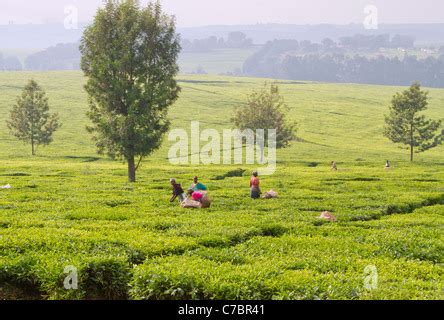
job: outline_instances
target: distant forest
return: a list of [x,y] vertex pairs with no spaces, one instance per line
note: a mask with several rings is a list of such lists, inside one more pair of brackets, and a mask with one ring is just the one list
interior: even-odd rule
[[0,71],[19,71],[23,69],[22,65],[20,61],[17,57],[13,56],[5,56],[4,57],[2,53],[0,53]]
[[[444,46],[440,49],[437,57],[429,56],[421,60],[414,55],[403,54],[405,50],[414,46],[413,40],[409,37],[397,36],[391,38],[387,35],[369,36],[358,35],[351,37],[344,37],[337,43],[330,39],[325,39],[319,44],[308,41],[284,40],[270,41],[244,63],[243,73],[248,76],[278,78],[282,79],[316,81],[375,84],[390,85],[409,85],[415,81],[420,81],[424,86],[433,87],[444,87]],[[401,56],[392,54],[375,54],[381,49],[395,49],[396,54],[401,52]]]
[[[255,44],[263,45],[267,42],[279,39],[309,40],[313,42],[320,42],[325,38],[330,38],[336,41],[341,37],[364,33],[368,35],[393,34],[408,35],[414,37],[417,44],[424,46],[439,43],[444,44],[444,24],[380,24],[377,30],[365,30],[362,24],[337,25],[329,24],[308,25],[286,24],[273,24],[232,25],[206,26],[198,27],[178,28],[178,33],[180,33],[183,39],[203,39],[214,36],[218,38],[226,38],[230,32],[242,32],[252,39]],[[54,24],[16,24],[0,25],[0,50],[11,49],[42,49],[54,46],[59,43],[73,43],[79,41],[88,23],[80,23],[77,29],[66,29],[62,23]]]
[[223,37],[217,38],[216,36],[212,36],[202,39],[196,39],[192,41],[185,39],[181,40],[182,52],[208,52],[216,49],[235,48],[240,49],[245,48],[249,48],[253,46],[253,40],[247,37],[244,33],[240,32],[232,32],[228,34],[227,41]]
[[[409,85],[415,81],[420,81],[424,86],[433,87],[444,87],[444,47],[431,49],[415,47],[415,40],[412,36],[396,35],[392,37],[388,34],[364,35],[359,34],[351,36],[340,37],[336,40],[327,37],[318,44],[309,40],[298,41],[294,40],[279,40],[269,41],[263,46],[255,46],[253,40],[243,32],[232,31],[225,38],[212,36],[201,39],[191,40],[181,39],[182,53],[210,53],[215,50],[224,49],[243,49],[258,47],[258,51],[244,62],[243,69],[235,74],[239,75],[297,80],[357,83],[391,85]],[[75,43],[59,44],[28,56],[24,61],[23,65],[17,57],[0,55],[0,70],[8,71],[21,70],[41,71],[56,70],[79,70],[80,64],[79,42]],[[424,53],[419,57],[415,56],[417,52]]]
[[[23,70],[38,71],[63,70],[80,70],[80,53],[79,48],[80,42],[75,43],[59,44],[50,47],[46,49],[30,55],[26,58],[23,66],[17,57],[11,57],[3,58],[0,54],[0,70],[15,71]],[[247,37],[243,32],[232,32],[228,34],[227,39],[214,37],[193,40],[183,39],[181,42],[182,52],[209,52],[216,49],[224,49],[228,48],[235,49],[241,49],[253,47],[253,41]]]
[[68,44],[59,44],[42,51],[27,56],[23,64],[17,56],[5,56],[0,52],[0,71],[20,71],[24,70],[31,71],[41,71],[64,70],[76,70],[80,69],[80,60],[79,43],[72,43]]
[[25,70],[75,70],[80,69],[80,61],[81,57],[80,53],[79,48],[80,43],[71,43],[69,44],[59,44],[55,46],[49,48],[43,51],[38,52],[27,57],[25,61]]

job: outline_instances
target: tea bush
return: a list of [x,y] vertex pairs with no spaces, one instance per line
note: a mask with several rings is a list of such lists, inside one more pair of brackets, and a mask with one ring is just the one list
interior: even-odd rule
[[[404,150],[395,148],[381,136],[383,116],[392,95],[401,88],[389,87],[309,83],[281,85],[290,109],[289,116],[300,124],[300,140],[287,149],[278,151],[278,165],[275,175],[260,177],[263,191],[273,189],[279,193],[279,199],[254,201],[249,198],[249,173],[257,167],[245,165],[173,166],[166,159],[169,143],[140,165],[137,184],[127,185],[125,165],[96,155],[94,146],[85,130],[87,103],[81,74],[76,72],[30,73],[5,73],[0,74],[0,184],[11,184],[13,189],[0,189],[0,299],[364,299],[443,299],[444,163],[444,149],[440,147],[420,156],[415,164],[407,163]],[[229,128],[228,115],[243,102],[250,91],[262,85],[262,80],[255,79],[206,76],[183,76],[184,84],[180,99],[170,112],[173,127],[187,129],[191,120],[200,120],[202,128]],[[29,76],[35,78],[47,91],[51,102],[65,125],[56,133],[54,143],[38,151],[38,157],[28,157],[29,149],[9,137],[4,121],[12,102]],[[214,204],[208,210],[186,210],[168,201],[171,194],[169,178],[175,177],[186,189],[196,174],[208,187]],[[433,118],[442,115],[444,90],[432,89],[429,113]],[[66,289],[66,267],[76,268],[78,279],[78,290]],[[365,286],[367,266],[376,266],[378,285],[370,290]],[[339,219],[334,224],[318,218],[327,209]],[[339,171],[331,172],[329,164],[333,160],[337,160]],[[389,171],[384,170],[385,159],[391,159],[393,166]],[[340,111],[341,115],[331,114],[331,110]]]

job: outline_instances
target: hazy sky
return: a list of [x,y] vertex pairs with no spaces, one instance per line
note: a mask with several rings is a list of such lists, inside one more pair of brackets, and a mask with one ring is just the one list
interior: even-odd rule
[[[296,24],[307,24],[330,23],[338,24],[361,23],[365,17],[364,8],[368,5],[375,5],[378,9],[379,23],[444,23],[444,0],[304,0],[162,0],[165,9],[168,13],[176,15],[178,24],[181,27],[223,24],[287,23]],[[74,5],[78,10],[79,22],[87,22],[91,20],[97,7],[102,4],[102,0],[0,0],[0,24],[5,24],[11,21],[15,23],[26,23],[63,22],[67,14],[64,11],[66,6]]]

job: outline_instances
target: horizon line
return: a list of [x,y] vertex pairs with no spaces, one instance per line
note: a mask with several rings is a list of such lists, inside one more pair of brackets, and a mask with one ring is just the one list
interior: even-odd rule
[[[268,22],[256,22],[258,23],[242,24],[219,24],[207,25],[185,26],[177,26],[177,28],[186,29],[196,28],[215,27],[225,27],[260,26],[274,25],[291,26],[339,26],[343,27],[348,26],[361,25],[362,23],[355,22],[345,23],[304,23],[290,23]],[[0,26],[33,26],[56,25],[63,25],[63,22],[40,22],[18,23],[0,23]],[[401,23],[379,23],[380,26],[390,26],[421,25],[444,25],[444,21],[442,22],[423,22]],[[89,21],[79,22],[79,25],[85,25],[90,24],[94,21]]]

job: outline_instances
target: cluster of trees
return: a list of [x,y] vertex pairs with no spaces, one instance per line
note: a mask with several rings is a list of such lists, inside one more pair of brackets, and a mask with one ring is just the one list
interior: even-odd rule
[[358,34],[350,37],[342,37],[338,40],[341,46],[356,50],[360,50],[364,49],[371,50],[376,50],[382,48],[403,48],[408,49],[414,47],[415,40],[413,37],[407,36],[395,35],[392,39],[389,34],[375,35],[366,35]]
[[[25,60],[25,69],[35,71],[68,70],[79,70],[80,66],[81,54],[79,48],[79,42],[75,43],[57,44],[56,46],[50,47],[44,50],[28,56]],[[212,37],[190,41],[185,39],[181,41],[182,52],[208,52],[215,49],[232,48],[250,48],[253,44],[252,39],[247,38],[245,34],[241,32],[231,32],[228,36],[227,41],[223,38]],[[22,65],[17,58],[9,58],[3,64],[1,54],[0,57],[0,70],[22,70]]]
[[291,56],[287,57],[281,62],[279,72],[282,72],[282,78],[292,79],[335,82],[356,83],[392,85],[408,85],[415,81],[419,81],[423,84],[429,87],[444,87],[444,56],[437,58],[429,57],[425,59],[419,59],[415,56],[407,56],[402,59],[379,56],[375,58],[368,58],[358,55],[351,57],[344,55],[308,55],[299,57]]
[[315,43],[309,40],[300,41],[288,39],[269,41],[264,45],[258,56],[265,55],[265,54],[270,55],[273,59],[283,53],[289,53],[302,55],[305,54],[313,54],[317,53],[322,54],[333,53],[344,54],[348,54],[351,52],[364,52],[373,53],[380,49],[385,48],[385,49],[394,48],[410,49],[414,47],[414,40],[412,37],[396,35],[391,38],[389,34],[377,35],[362,35],[358,34],[351,37],[343,37],[337,42],[329,38],[325,38],[319,43]]
[[4,57],[2,53],[0,53],[0,71],[21,71],[23,68],[21,61],[16,57],[14,56],[10,56]]
[[243,68],[244,74],[249,76],[268,77],[287,79],[300,80],[374,84],[393,85],[409,85],[416,80],[429,87],[444,87],[444,54],[437,58],[431,57],[424,59],[419,59],[415,56],[405,56],[404,58],[380,56],[372,58],[359,55],[350,55],[339,53],[312,53],[300,55],[295,51],[305,44],[292,40],[276,40],[267,44],[259,51],[245,61]]
[[24,67],[18,57],[12,56],[4,57],[0,52],[0,71],[19,71],[23,70],[38,71],[65,70],[80,70],[80,59],[79,42],[75,43],[59,44],[54,46],[30,55],[24,60]]
[[230,48],[248,48],[253,46],[253,41],[249,38],[242,32],[230,32],[226,41],[224,38],[218,38],[214,36],[202,39],[196,39],[192,41],[184,38],[181,42],[181,47],[184,52],[206,52],[217,49]]
[[38,52],[27,57],[25,61],[25,68],[28,70],[76,70],[80,69],[80,58],[79,43],[71,43],[67,44],[59,44],[42,51]]

